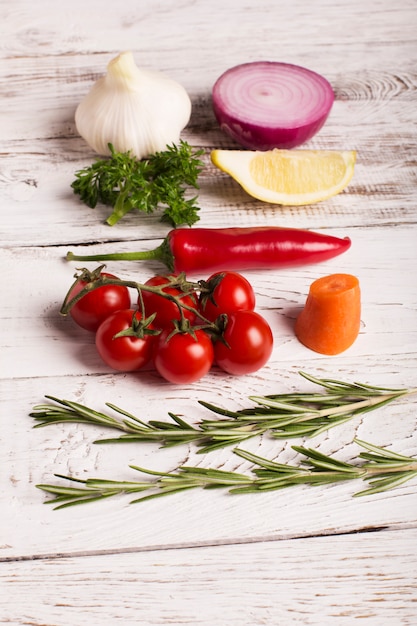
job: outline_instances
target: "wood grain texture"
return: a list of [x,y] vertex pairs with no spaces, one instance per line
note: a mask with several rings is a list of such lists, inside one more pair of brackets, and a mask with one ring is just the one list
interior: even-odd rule
[[137,624],[165,625],[169,624],[207,626],[214,624],[225,626],[286,624],[316,626],[359,623],[374,626],[389,623],[401,626],[412,626],[415,622],[416,585],[415,560],[410,548],[417,540],[415,528],[386,534],[387,541],[383,541],[381,532],[286,541],[240,544],[166,551],[138,552],[85,557],[74,559],[51,559],[4,564],[0,570],[0,623],[27,624],[56,624],[68,626],[87,622],[93,626],[100,626],[103,622],[126,626]]
[[[276,1],[166,0],[160,2],[125,0],[121,6],[107,8],[99,0],[19,1],[0,4],[0,138],[0,234],[0,407],[2,426],[0,441],[0,624],[41,626],[122,625],[318,625],[415,626],[417,497],[416,481],[366,499],[351,498],[362,485],[355,482],[317,488],[302,487],[259,495],[233,496],[223,491],[197,491],[132,506],[124,496],[89,506],[53,511],[35,484],[54,481],[54,473],[133,479],[129,463],[167,472],[184,462],[246,472],[251,467],[228,449],[201,456],[191,445],[162,450],[153,444],[102,446],[93,442],[107,432],[74,424],[34,430],[29,412],[49,394],[78,401],[102,411],[110,401],[146,419],[167,419],[171,410],[194,422],[208,416],[197,400],[206,400],[231,409],[248,407],[250,395],[310,390],[298,372],[389,387],[416,387],[417,358],[416,131],[417,74],[415,69],[417,10],[415,0],[358,0]],[[156,215],[130,214],[114,228],[105,225],[106,208],[87,209],[71,192],[74,174],[96,157],[75,131],[74,108],[115,55],[128,48],[140,66],[163,71],[183,84],[192,99],[192,118],[182,137],[205,151],[199,194],[201,226],[270,225],[311,229],[352,238],[350,251],[323,264],[281,271],[245,272],[255,288],[258,310],[270,321],[275,343],[271,360],[260,372],[238,379],[215,370],[196,384],[180,387],[163,383],[151,369],[138,375],[116,374],[105,367],[94,351],[93,338],[58,313],[77,266],[63,259],[68,249],[84,252],[151,249],[160,243],[169,230]],[[304,147],[357,150],[355,176],[344,192],[318,205],[280,208],[255,200],[209,162],[212,148],[238,148],[218,128],[211,106],[211,88],[218,75],[235,64],[262,58],[299,64],[326,75],[335,90],[335,103],[325,127]],[[355,437],[417,457],[416,396],[409,396],[310,440],[275,440],[267,435],[245,442],[245,449],[286,463],[299,460],[291,445],[303,443],[348,462],[358,455]],[[361,330],[357,342],[345,353],[334,358],[315,354],[297,342],[292,328],[313,280],[336,271],[358,275],[362,290]],[[126,264],[111,264],[114,274],[143,281],[163,268],[157,263]]]

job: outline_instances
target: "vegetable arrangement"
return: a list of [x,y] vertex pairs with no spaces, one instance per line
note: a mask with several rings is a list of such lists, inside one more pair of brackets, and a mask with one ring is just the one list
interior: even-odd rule
[[[214,273],[207,279],[192,283],[186,280],[185,274],[163,276],[158,274],[142,284],[132,281],[124,281],[111,274],[103,272],[101,266],[93,272],[82,270],[69,290],[61,308],[61,314],[69,314],[78,325],[95,333],[95,345],[103,361],[117,371],[137,371],[152,362],[157,372],[167,381],[178,384],[189,384],[206,375],[214,364],[229,374],[242,375],[254,372],[264,366],[272,354],[273,336],[268,322],[255,311],[255,294],[249,282],[240,274],[229,272]],[[137,291],[137,308],[132,308],[129,288]]]
[[73,261],[146,260],[161,260],[171,271],[191,273],[220,271],[224,270],[239,271],[251,269],[277,269],[321,262],[332,258],[348,250],[352,243],[348,237],[340,238],[306,230],[274,227],[233,228],[215,229],[195,228],[189,229],[177,229],[170,231],[160,246],[150,251],[88,255],[77,255],[71,252],[67,253],[67,260]]
[[[137,68],[131,52],[122,52],[108,64],[106,74],[96,81],[76,110],[75,119],[77,130],[94,151],[107,157],[77,172],[72,188],[88,206],[94,208],[98,202],[114,207],[106,222],[113,225],[134,208],[149,213],[165,206],[161,220],[176,226],[186,224],[192,226],[199,218],[196,197],[185,199],[186,187],[199,188],[197,181],[203,165],[199,158],[204,151],[194,150],[179,137],[191,117],[191,101],[184,87],[163,74]],[[302,144],[316,134],[327,120],[334,100],[333,90],[327,80],[315,72],[292,64],[272,62],[256,62],[239,65],[226,71],[215,83],[212,90],[213,109],[221,128],[247,149],[263,152],[252,155],[247,151],[214,150],[211,155],[213,163],[232,175],[254,197],[264,201],[279,204],[299,205],[317,202],[341,192],[352,178],[356,155],[354,151],[334,152],[329,156],[329,151],[304,151],[301,155],[287,150]],[[287,167],[293,162],[296,169],[295,176]],[[267,154],[282,147],[282,154]]]
[[[91,208],[99,202],[114,208],[106,223],[113,225],[134,209],[148,213],[163,208],[161,220],[175,227],[155,250],[112,254],[78,255],[68,251],[68,261],[160,260],[172,274],[158,274],[142,284],[107,273],[102,265],[92,272],[82,269],[67,294],[60,311],[85,330],[95,333],[95,346],[103,361],[112,369],[127,372],[153,366],[162,378],[174,384],[189,384],[201,378],[215,365],[227,373],[238,376],[257,371],[267,363],[273,348],[273,335],[267,322],[255,309],[255,293],[249,282],[238,272],[250,269],[276,269],[326,261],[348,250],[352,241],[304,230],[272,227],[234,228],[175,228],[182,225],[192,226],[199,218],[196,196],[186,200],[187,187],[197,189],[203,151],[194,149],[179,137],[190,118],[191,102],[183,87],[166,77],[137,69],[131,53],[123,53],[108,64],[107,75],[98,81],[76,111],[77,131],[97,153],[108,156],[77,172],[71,189]],[[343,191],[353,175],[356,152],[292,150],[315,135],[325,123],[334,101],[333,89],[325,78],[304,68],[284,63],[261,62],[242,64],[223,73],[212,89],[213,109],[221,128],[247,150],[212,150],[211,162],[237,180],[251,195],[266,202],[290,205],[312,204]],[[267,433],[274,438],[313,436],[411,393],[417,389],[390,389],[301,375],[324,388],[323,392],[295,393],[250,397],[255,406],[234,412],[203,401],[199,403],[217,416],[192,425],[177,414],[169,413],[170,421],[143,420],[108,402],[117,417],[53,396],[45,396],[50,402],[33,408],[36,427],[69,422],[103,426],[123,433],[95,443],[157,441],[162,447],[194,443],[201,454]],[[154,477],[150,480],[124,481],[56,475],[74,482],[76,486],[36,485],[54,497],[50,501],[60,508],[119,495],[145,492],[133,502],[195,488],[227,488],[232,493],[266,492],[300,484],[319,485],[354,479],[367,480],[371,486],[355,495],[366,495],[387,490],[417,476],[417,460],[355,439],[365,451],[359,454],[362,464],[346,463],[299,445],[292,448],[304,457],[300,465],[283,465],[234,447],[233,453],[253,464],[251,475],[181,465],[175,472],[162,473],[135,466],[131,468]],[[312,282],[305,306],[295,323],[295,335],[306,347],[326,355],[336,355],[350,347],[360,331],[360,289],[357,277],[337,273]],[[185,275],[207,273],[207,279],[190,282]]]

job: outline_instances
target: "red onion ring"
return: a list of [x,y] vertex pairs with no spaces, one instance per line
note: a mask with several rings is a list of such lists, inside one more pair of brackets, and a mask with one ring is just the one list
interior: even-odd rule
[[327,119],[334,101],[334,92],[329,82],[322,76],[310,70],[293,64],[265,61],[260,61],[238,65],[224,72],[216,81],[212,90],[212,105],[217,120],[221,128],[239,144],[252,150],[269,150],[275,148],[289,149],[298,146],[311,138],[320,130]]

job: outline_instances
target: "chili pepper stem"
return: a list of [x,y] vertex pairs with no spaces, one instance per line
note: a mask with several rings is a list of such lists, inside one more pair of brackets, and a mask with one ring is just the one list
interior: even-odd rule
[[131,252],[125,252],[90,255],[79,255],[75,254],[71,251],[67,252],[66,259],[68,261],[130,261],[157,260],[163,263],[172,271],[174,270],[174,266],[172,254],[166,239],[156,248],[150,250]]

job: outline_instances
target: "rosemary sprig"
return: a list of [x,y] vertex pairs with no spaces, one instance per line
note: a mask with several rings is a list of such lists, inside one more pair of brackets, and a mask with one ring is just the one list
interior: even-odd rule
[[69,487],[46,484],[37,484],[38,488],[55,497],[45,502],[55,504],[57,509],[103,499],[122,494],[147,493],[139,498],[134,498],[130,503],[137,503],[149,499],[196,488],[227,488],[230,494],[238,494],[271,491],[302,484],[315,486],[356,479],[367,480],[370,486],[366,489],[358,492],[354,496],[365,496],[389,490],[417,476],[417,459],[404,456],[356,439],[356,443],[368,451],[359,453],[359,459],[366,459],[365,463],[356,465],[340,461],[312,449],[294,445],[293,450],[305,456],[300,465],[282,464],[264,458],[238,448],[234,449],[235,454],[253,463],[252,475],[200,467],[180,466],[175,472],[161,473],[132,465],[132,469],[156,477],[152,480],[136,481],[122,481],[93,478],[82,480],[69,476],[55,475],[59,478],[67,479],[81,486]]
[[249,397],[257,406],[237,411],[230,411],[200,400],[201,405],[222,418],[204,419],[194,425],[188,423],[178,415],[169,412],[170,421],[151,420],[146,422],[111,403],[105,404],[119,416],[115,417],[99,412],[75,402],[59,399],[53,396],[45,396],[52,403],[36,405],[30,415],[38,422],[35,427],[40,427],[56,423],[76,422],[108,427],[123,433],[120,437],[97,440],[96,443],[124,442],[158,442],[164,447],[182,444],[193,443],[200,448],[199,452],[203,453],[231,445],[236,445],[252,437],[268,433],[275,438],[283,438],[307,436],[312,437],[364,413],[375,409],[406,395],[416,393],[417,389],[391,389],[329,379],[319,379],[300,371],[304,378],[324,388],[324,392],[296,393]]
[[184,224],[191,225],[198,221],[198,213],[197,198],[186,199],[185,195],[188,187],[199,189],[198,178],[204,164],[199,158],[205,151],[192,148],[187,142],[180,140],[178,145],[170,145],[163,151],[158,152],[140,161],[129,153],[121,153],[114,150],[113,146],[109,144],[111,154],[109,158],[96,160],[92,165],[76,172],[75,179],[71,185],[73,190],[87,206],[94,208],[98,202],[113,207],[113,211],[106,221],[111,226],[117,223],[127,213],[135,209],[149,214],[162,207],[163,211],[161,220],[176,226]]

